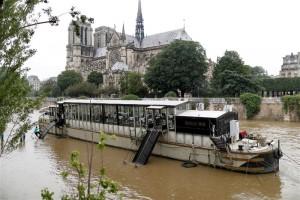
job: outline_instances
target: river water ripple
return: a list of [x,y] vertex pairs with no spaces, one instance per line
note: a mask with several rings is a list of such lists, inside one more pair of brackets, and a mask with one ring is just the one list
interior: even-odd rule
[[[148,164],[143,167],[136,168],[129,162],[134,155],[133,152],[115,148],[107,147],[104,152],[104,162],[109,177],[118,182],[121,186],[121,190],[125,199],[198,199],[300,199],[300,166],[296,163],[300,163],[300,123],[275,122],[259,121],[241,121],[241,129],[245,129],[249,132],[262,134],[272,138],[279,138],[281,142],[281,146],[285,154],[280,162],[280,170],[277,174],[254,175],[248,175],[200,165],[194,168],[188,169],[181,167],[181,162],[173,160],[152,156]],[[37,140],[30,131],[26,136],[26,144],[14,152],[1,158],[0,159],[0,200],[23,199],[33,200],[40,199],[40,190],[46,187],[55,192],[55,199],[59,199],[62,194],[70,190],[69,184],[64,181],[60,175],[61,172],[69,168],[69,157],[71,152],[75,150],[79,151],[82,161],[87,163],[87,146],[91,144],[82,141],[66,138],[62,139],[51,135],[47,136],[44,141]],[[93,168],[93,176],[96,177],[100,167],[100,152],[96,150]]]

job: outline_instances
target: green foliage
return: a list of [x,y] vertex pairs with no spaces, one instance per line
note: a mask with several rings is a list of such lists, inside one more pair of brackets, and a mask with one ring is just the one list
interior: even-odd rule
[[126,95],[121,98],[123,100],[140,100],[140,99],[137,95],[131,94],[127,95]]
[[122,76],[122,77],[120,82],[122,95],[123,94],[133,94],[144,97],[148,92],[146,87],[144,85],[142,79],[142,75],[136,72],[129,72]]
[[62,91],[64,91],[69,87],[73,85],[81,83],[83,79],[81,75],[81,74],[78,73],[72,70],[67,70],[69,71],[64,71],[59,75],[58,76],[57,80],[57,84],[61,90]]
[[300,78],[298,77],[294,77],[296,78],[266,78],[262,80],[262,87],[267,91],[300,91]]
[[61,89],[58,87],[57,82],[51,79],[49,79],[47,80],[41,84],[41,89],[40,87],[39,94],[42,95],[52,97],[57,97],[61,95]]
[[259,66],[254,66],[256,67],[250,67],[251,74],[255,77],[260,78],[267,78],[268,76],[266,71],[263,67]]
[[256,115],[260,110],[261,101],[261,97],[255,94],[249,93],[245,93],[241,95],[240,94],[240,99],[243,105],[246,107],[246,111],[247,119],[250,119]]
[[165,48],[157,55],[150,60],[150,67],[148,68],[144,78],[146,84],[152,89],[156,92],[164,94],[170,91],[174,91],[181,90],[181,96],[184,96],[184,93],[189,92],[197,88],[203,87],[205,82],[205,75],[204,75],[207,70],[206,54],[204,49],[198,42],[179,40],[174,41],[170,45]]
[[108,87],[104,87],[98,90],[98,93],[99,95],[110,96],[114,94],[119,94],[119,91],[116,87],[112,86],[106,86]]
[[42,200],[53,200],[53,198],[54,192],[51,192],[47,189],[49,188],[44,188],[41,192],[41,194]]
[[299,95],[290,96],[286,96],[282,97],[282,99],[284,107],[283,107],[285,112],[287,113],[289,111],[293,111],[291,112],[295,111],[298,117],[300,117],[300,95],[298,94]]
[[31,127],[31,123],[28,117],[32,110],[36,108],[40,102],[41,98],[35,100],[26,98],[30,92],[30,88],[25,80],[24,75],[26,69],[22,68],[23,64],[35,53],[35,50],[29,48],[29,44],[35,30],[28,28],[23,28],[37,19],[37,15],[34,14],[34,9],[41,1],[36,0],[30,1],[5,0],[5,2],[0,8],[0,137],[1,139],[8,123],[11,123],[16,128],[9,131],[7,137],[1,141],[3,145],[1,146],[0,157],[4,152],[9,152],[18,146],[20,136]]
[[225,70],[221,75],[220,83],[222,86],[221,90],[221,94],[225,96],[229,96],[233,97],[242,93],[248,92],[253,93],[257,93],[260,89],[259,85],[252,80],[250,76],[242,75],[239,74],[233,71]]
[[208,98],[204,98],[204,108],[206,111],[209,107],[210,103],[209,104],[209,99]]
[[168,92],[163,96],[166,97],[177,97],[177,95],[174,91],[170,91]]
[[101,72],[98,72],[94,71],[92,72],[88,75],[87,80],[88,82],[94,84],[98,87],[99,85],[103,83],[103,76]]
[[76,97],[83,96],[92,97],[96,96],[97,92],[97,88],[96,85],[93,84],[88,82],[84,82],[69,86],[65,91],[66,94],[71,97]]
[[233,51],[226,51],[223,57],[219,58],[216,66],[213,73],[212,86],[216,93],[220,95],[229,96],[237,96],[243,93],[248,92],[257,93],[260,89],[260,77],[266,76],[262,67],[256,67],[252,68],[251,66],[245,65],[237,52]]
[[[42,101],[42,97],[40,97],[33,99],[27,97],[30,92],[30,88],[26,79],[22,76],[22,72],[14,72],[9,69],[0,68],[0,139],[6,130],[7,134],[5,138],[0,142],[4,145],[1,146],[0,157],[3,153],[7,153],[12,151],[18,147],[20,143],[20,137],[32,127],[32,124],[29,118],[30,112],[31,114],[35,108],[36,110]],[[8,122],[12,124],[13,129],[7,130],[6,129]]]
[[[86,169],[80,161],[79,152],[75,151],[72,152],[70,158],[70,165],[73,171],[76,173],[77,181],[76,191],[73,193],[63,195],[61,199],[64,200],[71,200],[75,199],[84,200],[103,200],[107,199],[107,194],[113,194],[117,195],[118,187],[117,183],[108,178],[105,174],[105,169],[103,165],[103,151],[105,147],[105,144],[109,136],[104,133],[105,132],[100,132],[99,139],[97,146],[101,153],[101,167],[100,174],[96,182],[95,189],[90,183],[91,179],[88,177],[86,177]],[[52,200],[53,192],[51,192],[46,188],[41,191],[41,194],[44,200]],[[67,172],[63,172],[62,175],[64,179],[67,179],[71,173]],[[91,165],[91,162],[88,163]]]

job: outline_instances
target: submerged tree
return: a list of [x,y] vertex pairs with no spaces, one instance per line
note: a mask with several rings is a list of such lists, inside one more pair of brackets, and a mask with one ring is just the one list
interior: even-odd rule
[[[85,167],[83,163],[80,162],[79,157],[79,152],[75,151],[71,153],[70,160],[70,164],[71,170],[62,172],[61,174],[64,179],[67,179],[70,175],[75,173],[76,178],[77,182],[76,188],[74,192],[63,195],[62,198],[64,200],[76,200],[74,199],[83,200],[103,200],[107,199],[107,194],[112,194],[117,196],[118,188],[117,183],[113,181],[106,176],[106,172],[104,167],[103,156],[103,151],[105,147],[105,143],[109,136],[104,133],[105,132],[100,132],[99,137],[99,141],[97,147],[100,151],[101,158],[100,171],[99,175],[97,178],[97,180],[92,182],[91,175],[91,168],[94,154],[93,143],[91,143],[92,147],[89,152],[88,164],[88,168]],[[50,192],[48,188],[44,188],[41,192],[42,200],[53,200],[54,193]]]

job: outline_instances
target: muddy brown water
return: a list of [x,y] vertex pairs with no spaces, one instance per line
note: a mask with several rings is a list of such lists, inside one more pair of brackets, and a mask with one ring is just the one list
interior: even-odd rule
[[[107,170],[108,176],[118,182],[124,195],[124,199],[183,199],[300,199],[300,166],[295,163],[300,163],[300,123],[275,122],[257,121],[241,121],[241,128],[253,133],[259,133],[266,136],[280,139],[282,148],[286,155],[280,160],[280,170],[277,174],[254,175],[250,175],[223,170],[201,165],[189,169],[181,167],[181,162],[174,160],[152,156],[146,166],[136,168],[131,164],[123,161],[129,161],[134,155],[134,153],[126,150],[109,147],[106,148],[104,154],[104,163]],[[55,192],[55,199],[58,199],[65,192],[70,190],[69,184],[64,181],[60,175],[61,172],[68,168],[69,156],[71,152],[75,150],[79,151],[83,162],[87,163],[87,148],[91,143],[66,138],[62,139],[49,134],[44,141],[36,140],[30,131],[27,135],[25,145],[11,154],[4,156],[0,159],[0,200],[13,199],[40,199],[40,190],[46,187]],[[97,175],[101,161],[98,149],[95,154],[93,169],[93,177]]]

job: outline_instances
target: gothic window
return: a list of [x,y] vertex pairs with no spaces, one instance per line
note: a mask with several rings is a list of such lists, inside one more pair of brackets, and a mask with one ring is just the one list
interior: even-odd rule
[[87,45],[87,26],[85,29],[85,45]]
[[83,27],[81,27],[80,38],[81,44],[83,44]]
[[110,55],[110,59],[111,65],[114,65],[116,62],[121,61],[121,56],[119,51],[117,50],[113,50]]
[[75,38],[76,36],[75,31],[73,31],[73,44],[75,44]]

